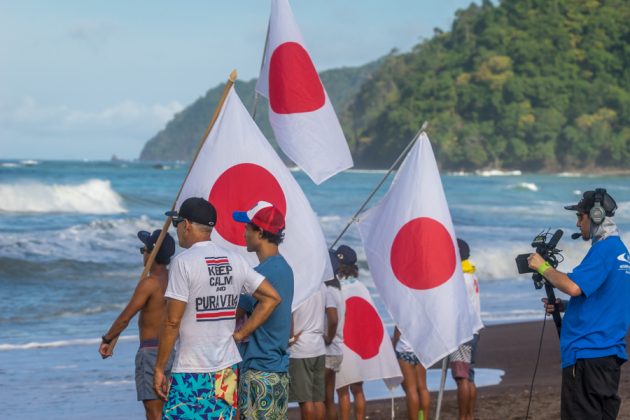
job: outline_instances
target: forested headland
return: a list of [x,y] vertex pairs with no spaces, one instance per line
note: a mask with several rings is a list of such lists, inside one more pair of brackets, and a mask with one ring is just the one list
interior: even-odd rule
[[[425,120],[429,121],[429,134],[441,167],[450,170],[471,170],[485,168],[557,171],[596,168],[630,168],[630,3],[626,0],[505,0],[495,4],[487,0],[458,11],[449,32],[435,29],[433,37],[418,44],[409,52],[391,54],[365,66],[322,71],[321,77],[340,118],[357,167],[384,168],[389,166]],[[177,115],[166,127],[145,145],[140,159],[162,160],[190,159],[214,109],[223,87],[218,86]],[[269,139],[273,138],[267,119],[266,103],[260,101],[256,120]],[[251,104],[255,80],[237,84],[237,90],[247,107]]]

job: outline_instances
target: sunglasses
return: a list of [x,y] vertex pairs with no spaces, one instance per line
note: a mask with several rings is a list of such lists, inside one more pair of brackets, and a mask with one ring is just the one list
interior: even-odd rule
[[184,218],[178,217],[173,217],[172,220],[172,224],[174,228],[177,228],[178,224],[179,224],[185,220]]
[[142,247],[138,250],[140,250],[140,254],[144,254],[148,252],[150,253],[152,251],[150,250],[145,247]]

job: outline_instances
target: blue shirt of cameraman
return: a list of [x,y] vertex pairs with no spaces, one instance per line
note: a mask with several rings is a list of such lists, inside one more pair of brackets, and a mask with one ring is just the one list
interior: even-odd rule
[[625,339],[630,323],[630,256],[626,247],[618,236],[611,236],[594,244],[581,263],[567,276],[582,289],[582,295],[570,299],[563,320],[560,343],[561,349],[562,367],[564,368],[575,364],[577,359],[587,359],[614,355],[627,361],[626,344]]

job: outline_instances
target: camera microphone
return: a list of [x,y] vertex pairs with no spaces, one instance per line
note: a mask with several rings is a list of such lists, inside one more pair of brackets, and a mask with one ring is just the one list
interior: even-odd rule
[[571,239],[575,240],[582,237],[582,234],[576,232],[571,235]]

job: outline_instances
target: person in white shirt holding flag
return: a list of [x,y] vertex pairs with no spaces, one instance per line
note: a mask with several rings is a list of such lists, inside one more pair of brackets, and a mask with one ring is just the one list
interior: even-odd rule
[[[161,330],[154,379],[154,388],[158,396],[166,402],[163,411],[163,418],[205,418],[209,419],[232,418],[236,415],[237,399],[237,364],[241,359],[235,341],[239,341],[250,334],[267,319],[281,300],[278,294],[264,277],[256,272],[241,256],[218,246],[211,241],[210,237],[217,218],[216,210],[206,199],[192,196],[184,201],[177,212],[168,212],[177,231],[180,247],[187,249],[176,256],[171,263],[168,286],[165,295],[167,299],[167,315]],[[235,317],[239,296],[242,289],[256,298],[258,304],[252,314],[239,331],[235,332]],[[165,365],[178,337],[179,344],[169,386],[164,375]]]
[[324,340],[326,344],[325,375],[325,395],[326,417],[329,420],[337,419],[337,412],[334,400],[336,373],[340,371],[341,364],[343,359],[343,331],[345,316],[345,303],[341,291],[341,284],[337,276],[340,265],[335,252],[329,251],[334,274],[334,278],[325,282],[326,286],[326,300],[325,309],[326,319]]
[[[473,416],[476,397],[476,387],[474,381],[474,362],[479,336],[478,330],[474,335],[472,340],[459,346],[459,348],[449,356],[452,377],[457,382],[459,415],[459,420],[473,420]],[[468,244],[463,240],[458,237],[457,241],[462,264],[468,297],[476,317],[475,322],[482,325],[480,305],[478,280],[474,273],[476,269],[469,259],[470,255],[470,249]]]

